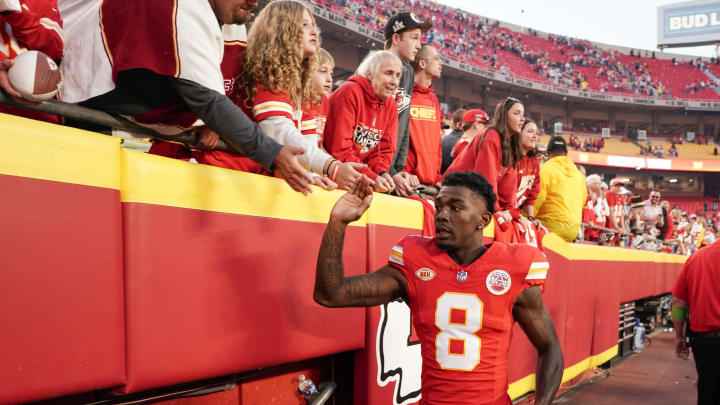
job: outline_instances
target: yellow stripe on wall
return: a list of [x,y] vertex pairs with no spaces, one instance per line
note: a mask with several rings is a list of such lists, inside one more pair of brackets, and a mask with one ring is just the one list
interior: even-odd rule
[[95,133],[5,114],[0,114],[0,174],[114,189],[120,189],[120,139]]
[[[618,351],[617,344],[603,352],[589,357],[571,366],[564,369],[561,383],[564,383],[576,377],[585,371],[600,365],[606,362],[616,356]],[[518,380],[510,384],[508,388],[508,394],[513,400],[525,394],[535,390],[535,374],[533,373]]]
[[[124,172],[121,198],[123,202],[153,204],[158,205],[291,220],[321,223],[326,223],[331,209],[337,199],[343,194],[339,191],[328,192],[313,186],[313,193],[306,197],[292,190],[283,180],[275,178],[204,165],[124,150],[122,154]],[[367,222],[367,214],[352,225],[364,227]]]
[[637,262],[676,263],[683,263],[687,260],[686,256],[674,254],[651,252],[626,248],[598,246],[585,244],[567,243],[555,234],[549,233],[542,239],[543,247],[549,249],[558,254],[570,260],[614,261]]
[[367,223],[421,230],[423,227],[423,209],[422,205],[419,201],[383,194],[375,193],[370,207],[368,211],[369,218]]

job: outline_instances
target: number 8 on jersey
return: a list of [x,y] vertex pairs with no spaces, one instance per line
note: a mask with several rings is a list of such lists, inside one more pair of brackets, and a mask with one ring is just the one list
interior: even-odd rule
[[482,327],[482,320],[483,304],[476,294],[446,292],[437,299],[437,305],[435,315],[435,324],[440,331],[436,337],[436,360],[443,369],[448,369],[466,371],[471,371],[480,363],[481,340],[476,334]]

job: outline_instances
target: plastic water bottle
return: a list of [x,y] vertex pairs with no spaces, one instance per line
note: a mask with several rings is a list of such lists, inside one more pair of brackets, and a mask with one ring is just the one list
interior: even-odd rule
[[646,331],[644,326],[640,323],[640,319],[636,319],[636,323],[633,346],[635,351],[639,351],[644,349],[644,342]]
[[317,389],[312,380],[308,379],[303,375],[298,376],[298,389],[303,395],[306,400],[310,400],[314,398],[318,393]]

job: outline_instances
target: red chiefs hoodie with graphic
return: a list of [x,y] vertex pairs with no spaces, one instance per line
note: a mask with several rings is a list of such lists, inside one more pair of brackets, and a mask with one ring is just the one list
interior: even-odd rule
[[330,96],[330,106],[323,137],[324,146],[328,152],[341,161],[365,163],[369,166],[363,171],[369,178],[374,179],[383,172],[389,171],[390,164],[396,150],[398,119],[397,104],[393,98],[382,101],[375,94],[368,79],[359,75],[354,75]]
[[440,170],[442,159],[441,139],[442,135],[442,113],[439,102],[431,86],[427,88],[415,83],[410,108],[410,142],[408,154],[404,171],[417,176],[420,183],[433,186],[442,179]]

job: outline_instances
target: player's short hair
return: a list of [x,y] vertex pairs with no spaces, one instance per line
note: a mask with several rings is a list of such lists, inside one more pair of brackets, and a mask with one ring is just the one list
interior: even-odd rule
[[453,172],[445,175],[441,186],[458,186],[467,188],[483,198],[486,203],[488,211],[491,213],[495,213],[495,203],[497,198],[489,182],[480,173],[469,171],[463,171],[459,172]]

